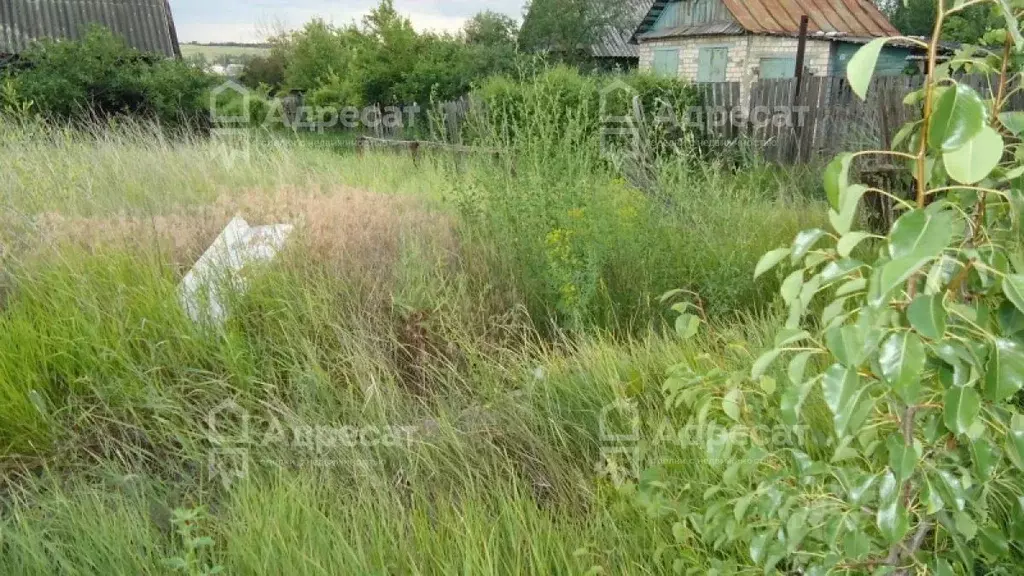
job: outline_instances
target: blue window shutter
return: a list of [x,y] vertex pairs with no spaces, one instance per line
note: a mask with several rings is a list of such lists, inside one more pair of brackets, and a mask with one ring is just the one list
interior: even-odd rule
[[676,77],[678,73],[679,52],[678,49],[656,49],[653,53],[654,58],[653,63],[653,71],[655,75],[666,77]]
[[700,48],[698,52],[698,65],[697,82],[724,82],[726,78],[726,71],[728,59],[728,48]]
[[795,57],[772,57],[761,59],[759,65],[760,73],[759,78],[766,79],[791,78],[795,76]]

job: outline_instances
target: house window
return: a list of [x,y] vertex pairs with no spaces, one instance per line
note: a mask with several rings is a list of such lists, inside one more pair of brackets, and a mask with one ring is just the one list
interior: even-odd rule
[[697,82],[724,82],[726,79],[726,73],[728,58],[728,49],[724,47],[714,47],[712,48],[700,48],[698,52],[698,63]]
[[759,72],[760,79],[769,79],[790,78],[795,77],[795,57],[771,57],[760,59]]
[[679,49],[656,49],[653,53],[653,71],[655,75],[666,77],[674,77],[678,76],[679,62]]

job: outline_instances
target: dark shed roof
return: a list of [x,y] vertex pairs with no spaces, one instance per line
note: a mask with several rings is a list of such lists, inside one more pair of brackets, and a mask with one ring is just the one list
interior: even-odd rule
[[169,56],[180,56],[180,49],[168,0],[0,0],[0,53],[16,53],[25,49],[34,41],[45,38],[58,39],[80,39],[92,23],[102,25],[124,38],[130,46],[143,51],[160,53]]
[[626,21],[623,29],[619,30],[612,28],[606,30],[591,48],[591,55],[598,58],[639,58],[638,46],[630,41],[634,32],[647,14],[655,0],[626,0],[625,17]]

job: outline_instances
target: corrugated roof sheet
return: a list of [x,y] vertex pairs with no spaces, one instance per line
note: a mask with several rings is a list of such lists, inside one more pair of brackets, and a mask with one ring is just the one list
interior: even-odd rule
[[168,0],[0,0],[0,53],[14,53],[24,50],[34,41],[45,38],[58,39],[80,39],[91,24],[101,24],[124,38],[131,46],[144,51],[161,53],[167,56],[181,55]]
[[[896,29],[870,0],[721,0],[743,30],[755,34],[795,36],[799,34],[800,15],[808,15],[808,35],[836,37],[848,36],[855,37],[875,37],[900,35]],[[659,13],[671,0],[657,0],[648,11],[638,30],[638,38],[651,38],[648,28],[653,25],[655,13]],[[678,30],[675,36],[698,35],[702,33],[689,30]],[[668,36],[659,30],[659,37]]]
[[623,29],[609,28],[591,48],[592,56],[600,58],[639,58],[638,46],[631,42],[633,33],[643,20],[655,0],[626,0],[626,21]]
[[817,33],[875,37],[900,35],[895,28],[870,0],[721,0],[745,30],[755,33],[798,35],[800,15],[808,15],[808,33]]

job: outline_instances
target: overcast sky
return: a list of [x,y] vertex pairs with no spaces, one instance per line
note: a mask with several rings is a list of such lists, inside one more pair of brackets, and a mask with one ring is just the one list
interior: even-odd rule
[[[345,24],[358,20],[377,4],[377,0],[170,0],[180,41],[219,42],[259,42],[271,31],[281,28],[296,28],[316,16],[337,24]],[[395,0],[396,10],[411,19],[414,26],[420,30],[454,31],[461,27],[465,20],[478,12],[488,9],[506,14],[520,20],[524,0]]]

